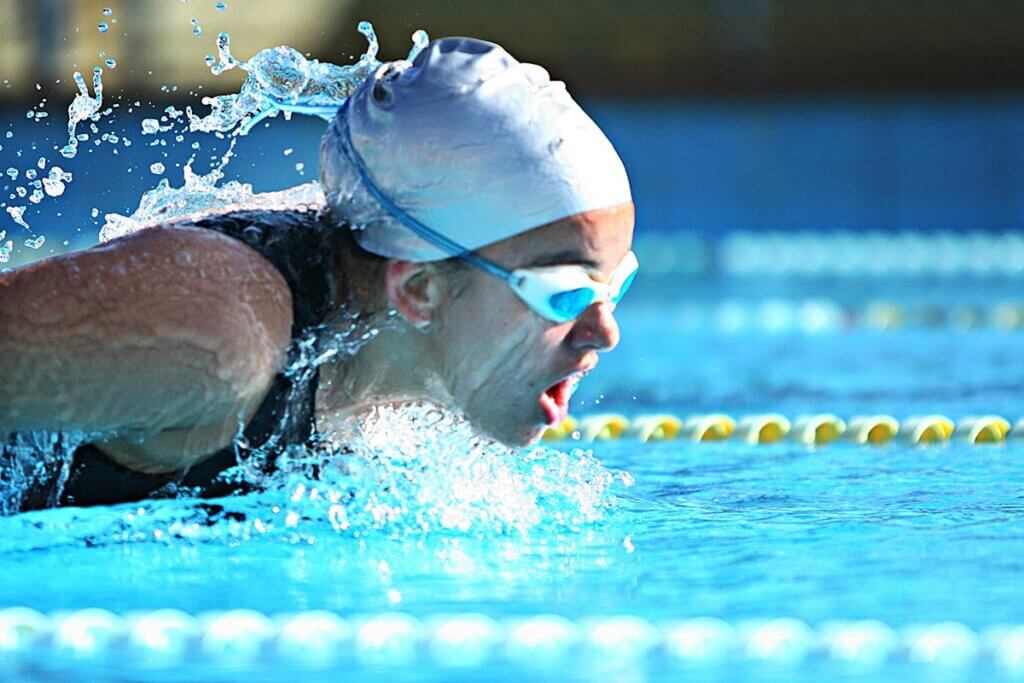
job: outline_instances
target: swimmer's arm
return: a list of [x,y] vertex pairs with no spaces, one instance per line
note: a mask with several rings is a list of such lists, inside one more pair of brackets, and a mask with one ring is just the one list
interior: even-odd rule
[[80,252],[56,257],[0,275],[0,432],[40,429],[71,430],[123,437],[99,445],[116,460],[139,471],[170,471],[192,463],[196,458],[229,444],[241,421],[249,420],[266,394],[283,362],[291,334],[292,310],[290,290],[277,269],[262,256],[239,241],[202,228],[156,227]]

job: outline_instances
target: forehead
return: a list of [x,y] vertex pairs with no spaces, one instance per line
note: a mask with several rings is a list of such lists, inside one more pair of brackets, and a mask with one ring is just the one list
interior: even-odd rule
[[614,268],[631,248],[635,217],[634,205],[629,203],[615,207],[585,212],[541,226],[527,232],[488,246],[480,250],[481,254],[511,268],[562,263],[582,263],[602,270]]

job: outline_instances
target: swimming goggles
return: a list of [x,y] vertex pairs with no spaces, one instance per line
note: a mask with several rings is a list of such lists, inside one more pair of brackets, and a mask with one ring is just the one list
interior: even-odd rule
[[608,284],[598,282],[581,266],[571,264],[507,270],[430,228],[395,205],[377,186],[371,179],[361,156],[352,144],[347,114],[350,100],[346,100],[332,124],[340,127],[338,138],[341,142],[341,150],[358,174],[365,188],[385,211],[424,240],[464,262],[506,282],[516,295],[541,317],[556,323],[566,322],[577,318],[594,303],[606,301],[616,305],[632,285],[639,267],[635,252],[629,251]]

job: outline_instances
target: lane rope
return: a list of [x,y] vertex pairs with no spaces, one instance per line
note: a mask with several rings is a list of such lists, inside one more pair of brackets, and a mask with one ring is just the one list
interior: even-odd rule
[[500,661],[547,667],[572,659],[605,663],[661,660],[681,664],[708,664],[744,661],[794,665],[810,660],[882,665],[897,662],[956,667],[972,664],[993,664],[1017,673],[1024,672],[1024,625],[1002,624],[977,630],[953,620],[895,628],[878,620],[828,621],[813,627],[800,619],[784,618],[729,621],[706,617],[651,621],[639,616],[623,615],[570,619],[553,613],[496,619],[477,612],[419,617],[401,611],[347,616],[320,610],[274,615],[242,609],[193,615],[172,608],[120,614],[97,608],[47,614],[25,607],[0,608],[0,669],[21,659],[45,657],[51,666],[65,659],[73,663],[112,661],[120,665],[205,665],[256,666],[271,663],[325,667],[336,663],[397,664],[428,662],[441,666],[462,667]]
[[796,333],[807,334],[857,331],[942,330],[965,332],[978,330],[1012,332],[1024,330],[1024,303],[1017,301],[1004,301],[984,304],[908,303],[882,299],[871,300],[861,304],[849,306],[828,298],[816,297],[800,299],[775,299],[755,300],[729,299],[714,303],[682,303],[667,313],[663,307],[649,311],[640,304],[636,311],[656,316],[658,320],[667,321],[682,330],[699,332],[712,331],[725,334],[750,333]]
[[1013,423],[998,415],[965,416],[957,421],[939,414],[915,416],[900,421],[889,415],[858,415],[845,420],[834,414],[826,413],[799,415],[792,419],[777,413],[750,414],[735,418],[723,413],[715,413],[680,416],[665,413],[638,415],[630,418],[617,413],[602,413],[568,418],[559,425],[545,429],[544,440],[552,442],[571,440],[593,442],[633,439],[644,443],[677,440],[696,442],[732,441],[748,444],[772,444],[786,440],[812,446],[822,446],[843,442],[863,445],[880,446],[896,441],[912,445],[924,446],[956,442],[974,445],[996,445],[1020,438],[1024,443],[1024,417]]
[[638,239],[634,247],[646,273],[657,275],[703,275],[713,273],[734,277],[759,276],[795,278],[821,277],[848,278],[951,278],[964,276],[1016,278],[1024,274],[1024,232],[993,233],[911,232],[877,232],[830,230],[826,231],[731,231],[719,238],[675,232],[657,233]]

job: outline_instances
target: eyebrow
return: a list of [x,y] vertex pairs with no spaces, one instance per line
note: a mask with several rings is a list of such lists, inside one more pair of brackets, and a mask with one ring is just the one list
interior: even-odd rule
[[599,269],[599,264],[595,261],[585,257],[575,250],[570,249],[553,254],[545,254],[534,259],[521,267],[541,267],[555,265],[581,265],[588,268],[595,269]]

